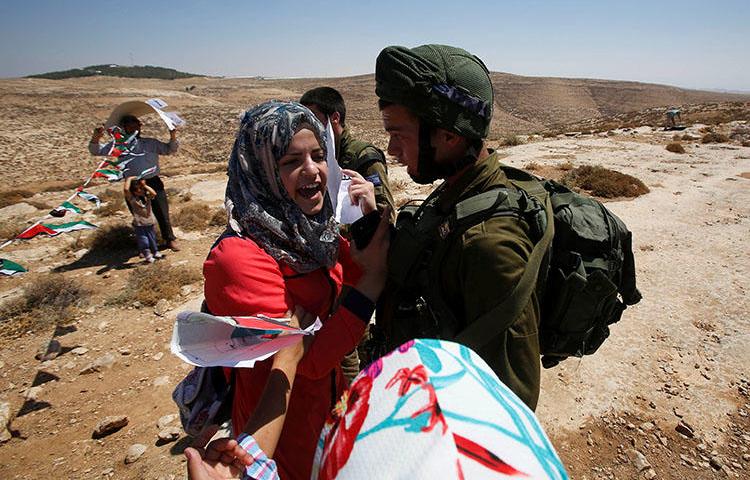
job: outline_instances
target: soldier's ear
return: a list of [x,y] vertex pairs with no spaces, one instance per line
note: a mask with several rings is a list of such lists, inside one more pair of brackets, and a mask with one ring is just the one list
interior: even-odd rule
[[329,116],[329,120],[331,123],[332,127],[335,127],[340,125],[340,121],[341,117],[339,113],[340,112],[334,112]]

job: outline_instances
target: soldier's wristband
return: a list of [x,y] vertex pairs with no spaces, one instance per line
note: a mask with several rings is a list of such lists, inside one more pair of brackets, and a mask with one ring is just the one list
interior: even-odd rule
[[346,295],[341,302],[341,306],[345,307],[364,322],[367,324],[370,320],[375,309],[375,303],[355,288],[351,287],[346,294]]

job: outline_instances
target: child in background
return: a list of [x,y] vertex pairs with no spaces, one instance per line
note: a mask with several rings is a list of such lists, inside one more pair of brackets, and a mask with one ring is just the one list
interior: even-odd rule
[[163,256],[158,250],[156,239],[155,226],[156,220],[152,210],[151,200],[156,196],[156,192],[150,187],[146,185],[145,180],[132,177],[125,178],[124,192],[126,201],[133,216],[133,220],[132,224],[134,229],[137,242],[141,255],[147,263],[153,263],[155,259]]

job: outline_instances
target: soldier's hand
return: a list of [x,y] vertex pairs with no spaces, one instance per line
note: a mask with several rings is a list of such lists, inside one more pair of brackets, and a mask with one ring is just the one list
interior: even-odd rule
[[382,213],[379,225],[367,247],[362,250],[358,250],[352,243],[351,250],[352,256],[354,260],[363,270],[363,274],[360,280],[355,287],[362,293],[375,302],[384,288],[387,275],[387,256],[390,243],[390,208],[386,207]]
[[344,169],[341,171],[352,179],[348,191],[352,205],[359,205],[364,215],[368,214],[377,209],[375,197],[375,188],[373,183],[367,180],[354,170]]

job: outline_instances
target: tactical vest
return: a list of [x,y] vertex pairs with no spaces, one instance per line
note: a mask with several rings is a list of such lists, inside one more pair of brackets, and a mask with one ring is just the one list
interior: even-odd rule
[[[498,316],[516,319],[528,303],[532,293],[536,291],[541,305],[540,344],[544,367],[553,366],[564,358],[594,353],[609,334],[609,325],[618,321],[626,306],[637,303],[641,297],[635,285],[635,270],[631,246],[631,235],[623,223],[598,201],[575,193],[553,181],[542,181],[522,170],[501,166],[512,186],[508,188],[500,187],[461,200],[446,217],[436,209],[439,190],[420,206],[408,205],[399,212],[395,234],[389,254],[389,286],[382,307],[386,313],[377,319],[383,328],[385,347],[371,347],[374,354],[412,338],[446,338],[465,344],[476,350],[490,341],[499,333],[496,326]],[[524,219],[530,227],[531,239],[535,244],[524,271],[513,291],[504,301],[466,327],[448,307],[440,290],[440,268],[447,250],[470,227],[495,216],[511,216]]]

